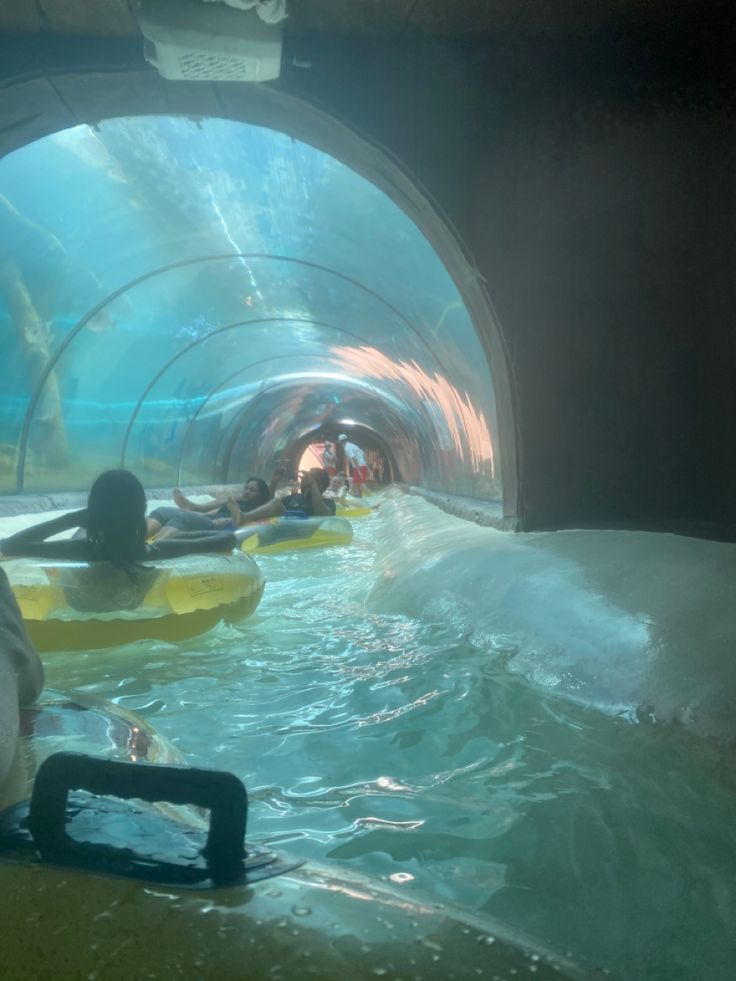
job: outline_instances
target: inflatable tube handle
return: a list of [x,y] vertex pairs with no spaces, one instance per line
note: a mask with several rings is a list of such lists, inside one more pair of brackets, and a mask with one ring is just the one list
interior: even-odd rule
[[210,825],[206,844],[202,852],[214,880],[234,879],[243,874],[245,854],[244,842],[247,816],[247,792],[242,782],[231,773],[183,766],[146,764],[100,758],[77,753],[59,752],[47,757],[37,772],[31,800],[28,826],[37,847],[44,859],[57,861],[85,846],[68,835],[65,830],[67,798],[71,790],[84,790],[96,795],[203,807],[210,811]]

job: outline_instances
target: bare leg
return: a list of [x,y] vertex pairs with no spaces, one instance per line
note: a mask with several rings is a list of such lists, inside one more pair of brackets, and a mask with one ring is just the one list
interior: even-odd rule
[[214,514],[228,502],[215,500],[202,504],[198,504],[191,501],[178,488],[173,491],[173,500],[180,509],[205,514]]
[[191,510],[191,503],[178,488],[173,491],[173,498],[176,505],[183,510]]
[[162,541],[171,538],[181,537],[182,533],[181,530],[169,524],[168,524],[160,528],[160,531],[154,536],[154,542]]

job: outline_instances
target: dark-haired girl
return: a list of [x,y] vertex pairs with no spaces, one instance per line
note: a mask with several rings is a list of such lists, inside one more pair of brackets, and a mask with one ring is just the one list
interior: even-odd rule
[[[148,544],[149,529],[146,518],[147,502],[143,486],[133,474],[125,470],[110,470],[98,477],[90,491],[86,508],[60,516],[23,530],[1,541],[0,552],[5,557],[24,556],[92,562],[105,561],[134,573],[136,565],[147,560],[171,558],[193,553],[229,551],[235,547],[235,537],[231,532],[212,530],[195,531],[178,537]],[[84,529],[84,536],[60,541],[47,541],[50,537],[72,528]]]

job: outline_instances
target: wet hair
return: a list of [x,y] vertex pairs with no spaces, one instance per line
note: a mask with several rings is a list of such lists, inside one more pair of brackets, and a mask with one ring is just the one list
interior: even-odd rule
[[330,481],[330,477],[328,471],[322,468],[313,468],[308,472],[314,475],[316,484],[322,493],[328,488]]
[[268,485],[265,480],[259,477],[249,477],[244,484],[255,483],[258,487],[259,492],[256,506],[259,506],[268,502],[271,498],[270,490]]
[[133,576],[135,564],[145,557],[147,500],[143,486],[135,475],[126,470],[109,470],[100,475],[95,481],[88,495],[86,536],[92,548],[93,557],[98,560],[104,560],[125,569]]

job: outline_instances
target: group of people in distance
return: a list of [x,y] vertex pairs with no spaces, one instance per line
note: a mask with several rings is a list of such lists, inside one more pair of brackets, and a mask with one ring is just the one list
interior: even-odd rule
[[[89,493],[86,507],[34,525],[0,541],[0,559],[23,556],[90,562],[107,561],[135,578],[142,562],[194,553],[231,551],[237,544],[234,532],[241,524],[277,517],[302,517],[335,515],[335,500],[325,495],[331,478],[325,469],[314,468],[302,474],[299,484],[283,496],[275,496],[275,488],[285,475],[285,469],[278,467],[269,486],[260,478],[248,478],[239,498],[228,498],[197,505],[177,490],[174,494],[175,507],[156,508],[148,516],[145,490],[135,475],[125,470],[109,470],[96,479]],[[0,567],[0,787],[4,781],[16,751],[19,729],[19,707],[35,700],[43,688],[43,666],[29,638],[6,575]],[[48,540],[70,529],[78,529],[72,539]]]
[[[193,503],[178,489],[174,491],[175,507],[157,507],[148,516],[145,490],[135,475],[125,470],[110,470],[96,479],[89,493],[87,507],[35,525],[0,541],[0,557],[26,556],[87,561],[105,560],[123,568],[133,568],[137,562],[153,558],[170,558],[189,553],[230,550],[237,544],[233,532],[242,525],[275,517],[309,517],[335,515],[335,501],[326,495],[330,479],[326,469],[314,468],[302,474],[299,486],[284,496],[276,496],[274,492],[284,473],[277,468],[269,486],[260,478],[251,477],[245,483],[240,498],[231,497],[202,504]],[[72,539],[50,540],[54,536],[74,528],[79,530]]]
[[201,504],[192,502],[178,489],[174,491],[175,507],[162,507],[154,509],[147,517],[148,535],[158,542],[203,532],[210,532],[222,529],[236,529],[244,525],[277,517],[313,517],[335,515],[335,501],[324,495],[329,486],[329,476],[325,469],[314,468],[302,473],[298,485],[280,497],[275,491],[285,474],[285,468],[277,467],[269,485],[261,478],[251,477],[246,481],[239,498],[229,497]]
[[[349,441],[347,434],[339,434],[338,443],[342,451],[344,461],[343,465],[345,478],[351,473],[351,493],[358,497],[362,497],[362,489],[368,478],[368,469],[366,456],[361,448]],[[334,446],[330,441],[325,441],[322,459],[325,468],[331,477],[339,476],[338,471],[338,455]]]

